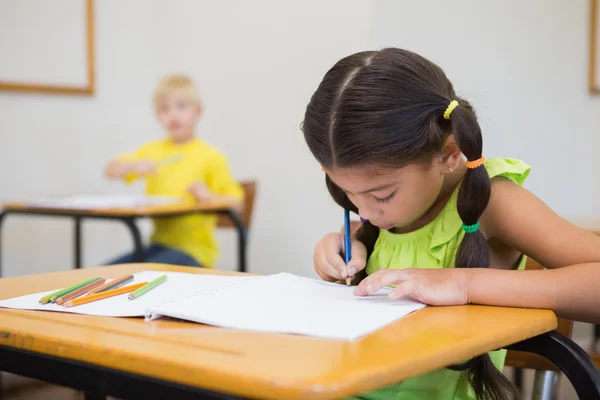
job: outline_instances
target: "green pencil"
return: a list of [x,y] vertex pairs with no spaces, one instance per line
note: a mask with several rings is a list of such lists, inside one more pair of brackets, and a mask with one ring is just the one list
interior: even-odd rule
[[46,304],[54,301],[58,298],[80,288],[102,278],[96,277],[97,278],[92,278],[63,289],[57,291],[41,298],[39,302],[42,304]]
[[129,300],[133,300],[158,286],[163,283],[167,280],[167,275],[163,275],[159,277],[131,293],[128,295]]
[[175,163],[179,161],[183,158],[181,154],[176,154],[162,159],[156,162],[156,166],[161,167]]

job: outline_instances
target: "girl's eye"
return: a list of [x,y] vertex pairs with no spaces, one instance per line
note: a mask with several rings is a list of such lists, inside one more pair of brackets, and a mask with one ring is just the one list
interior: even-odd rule
[[396,193],[395,191],[388,196],[384,198],[382,198],[374,197],[377,203],[382,204],[389,203],[394,197]]

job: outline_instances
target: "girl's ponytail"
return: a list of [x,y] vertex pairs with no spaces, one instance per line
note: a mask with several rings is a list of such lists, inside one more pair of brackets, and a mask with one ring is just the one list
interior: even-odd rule
[[[474,112],[470,104],[463,100],[459,101],[453,100],[444,114],[445,119],[449,120],[458,145],[462,152],[466,156],[468,169],[464,176],[458,193],[457,206],[458,213],[462,221],[465,234],[457,252],[455,260],[455,268],[488,268],[490,264],[489,252],[486,239],[479,229],[479,220],[488,205],[491,194],[491,184],[489,176],[483,164],[482,148],[483,144],[481,130]],[[495,367],[488,354],[477,357],[461,365],[449,367],[453,370],[466,370],[468,380],[476,395],[478,400],[505,400],[516,394],[514,387],[504,374]]]

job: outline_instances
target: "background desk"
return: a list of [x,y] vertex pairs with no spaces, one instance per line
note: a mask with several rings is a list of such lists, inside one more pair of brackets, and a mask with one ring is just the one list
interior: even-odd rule
[[123,222],[129,229],[133,238],[136,261],[143,262],[143,244],[140,232],[135,221],[140,218],[160,218],[173,217],[201,213],[225,214],[229,217],[235,226],[238,236],[238,271],[247,272],[246,248],[247,242],[247,230],[239,216],[232,208],[231,203],[222,202],[206,204],[182,204],[128,208],[94,210],[90,209],[69,209],[33,207],[23,203],[5,203],[0,211],[0,277],[2,276],[1,259],[1,231],[3,222],[8,214],[20,214],[56,217],[71,217],[74,221],[74,267],[78,270],[81,266],[82,251],[81,246],[81,223],[84,218],[111,220],[117,220]]

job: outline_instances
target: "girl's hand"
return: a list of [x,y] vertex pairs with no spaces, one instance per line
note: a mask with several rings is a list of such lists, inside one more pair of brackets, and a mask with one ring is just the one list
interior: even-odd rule
[[406,296],[426,304],[435,305],[461,305],[468,304],[468,270],[454,268],[432,269],[412,269],[401,269],[403,270],[382,269],[362,280],[354,291],[356,296],[367,296],[386,286],[397,285],[389,295],[389,299],[397,299]]
[[343,251],[343,237],[341,233],[328,233],[316,244],[313,258],[315,271],[323,280],[331,282],[339,281],[353,276],[366,267],[366,248],[362,243],[356,240],[351,240],[351,252],[352,258],[347,266],[341,255]]

